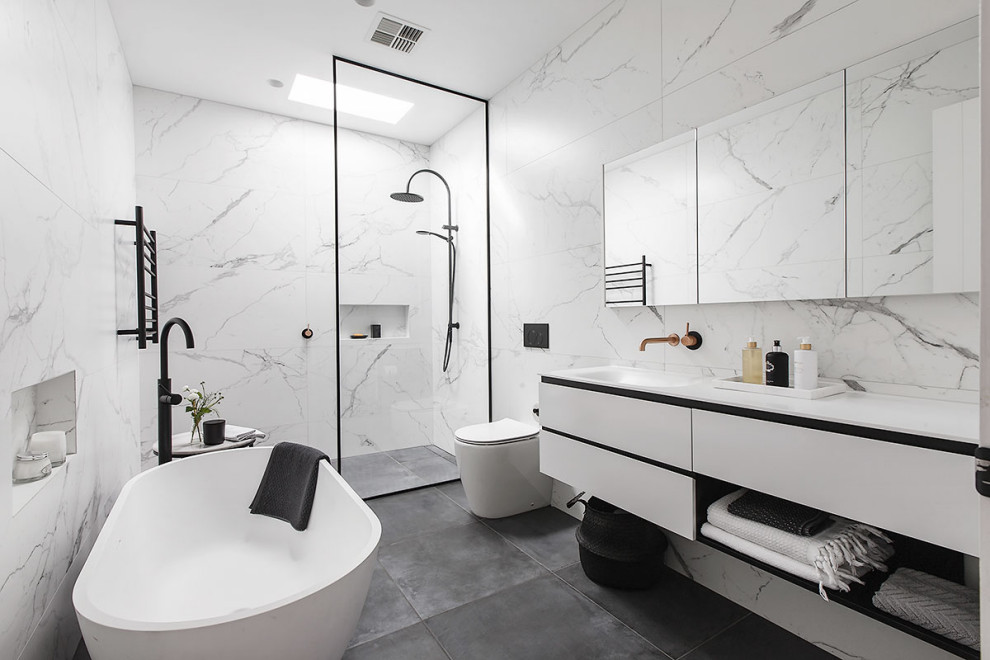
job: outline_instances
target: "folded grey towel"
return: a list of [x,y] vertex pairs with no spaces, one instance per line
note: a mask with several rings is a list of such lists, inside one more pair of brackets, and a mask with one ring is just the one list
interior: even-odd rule
[[290,523],[294,529],[301,531],[307,528],[315,495],[320,460],[330,460],[326,454],[312,447],[295,443],[283,442],[273,447],[267,466],[253,501],[250,506],[251,513],[273,517]]
[[878,609],[908,621],[957,642],[978,650],[980,646],[979,595],[977,590],[928,574],[908,568],[900,568],[891,575],[873,597],[873,603]]
[[800,536],[813,536],[833,523],[826,512],[759,492],[750,490],[727,506],[731,514],[770,526]]

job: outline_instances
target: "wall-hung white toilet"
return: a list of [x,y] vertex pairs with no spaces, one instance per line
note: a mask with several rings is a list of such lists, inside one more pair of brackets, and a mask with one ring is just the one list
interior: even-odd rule
[[552,480],[539,472],[539,426],[507,418],[495,422],[466,426],[455,431],[455,454],[462,482],[470,508],[476,515],[486,518],[500,518],[547,506],[550,501]]

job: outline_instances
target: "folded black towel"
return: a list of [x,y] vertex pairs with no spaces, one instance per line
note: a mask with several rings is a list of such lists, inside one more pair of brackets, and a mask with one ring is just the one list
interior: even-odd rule
[[256,494],[250,506],[251,513],[273,517],[290,523],[294,529],[301,531],[307,528],[315,495],[320,461],[330,458],[320,450],[304,445],[287,442],[283,442],[274,446],[265,471]]
[[827,513],[806,506],[754,491],[749,491],[728,505],[728,510],[731,514],[801,536],[813,536],[830,525],[832,521]]

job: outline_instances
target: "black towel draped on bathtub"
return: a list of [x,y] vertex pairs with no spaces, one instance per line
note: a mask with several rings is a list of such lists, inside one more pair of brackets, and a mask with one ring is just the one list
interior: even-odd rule
[[283,442],[274,446],[256,494],[250,506],[250,513],[269,516],[288,522],[295,529],[301,531],[307,529],[315,495],[320,460],[330,460],[325,453],[312,447],[295,443]]

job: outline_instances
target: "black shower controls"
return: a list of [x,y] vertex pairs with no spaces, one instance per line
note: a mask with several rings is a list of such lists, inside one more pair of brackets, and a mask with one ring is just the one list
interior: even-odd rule
[[549,349],[549,324],[545,323],[524,323],[523,328],[523,346],[528,347]]

